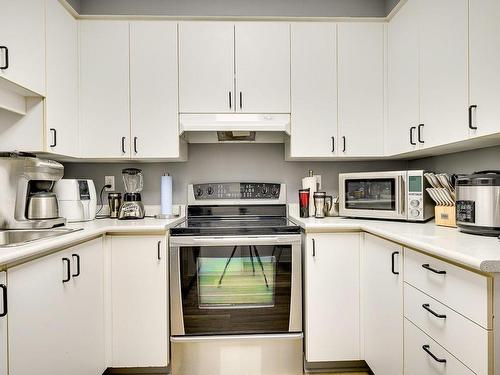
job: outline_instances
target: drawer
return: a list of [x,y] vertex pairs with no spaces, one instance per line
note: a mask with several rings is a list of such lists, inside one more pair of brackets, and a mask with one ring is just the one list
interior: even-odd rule
[[406,318],[412,322],[454,356],[479,375],[488,375],[489,344],[492,339],[492,332],[485,329],[451,309],[413,287],[405,283],[404,290],[404,314]]
[[[438,344],[412,323],[405,318],[404,333],[404,375],[474,375],[474,373],[457,359]],[[429,351],[427,353],[424,348]],[[436,358],[432,358],[433,354]]]
[[492,329],[492,278],[465,269],[415,251],[404,248],[404,281],[420,290],[475,322],[486,329]]

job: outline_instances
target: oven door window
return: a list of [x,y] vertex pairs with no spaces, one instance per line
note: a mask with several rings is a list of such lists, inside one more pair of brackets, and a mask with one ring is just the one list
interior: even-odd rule
[[288,332],[289,324],[292,271],[291,246],[287,245],[271,246],[244,246],[180,247],[182,301],[185,335],[267,333]]
[[345,208],[349,209],[358,210],[396,211],[396,180],[393,178],[388,178],[386,179],[349,179],[345,181]]

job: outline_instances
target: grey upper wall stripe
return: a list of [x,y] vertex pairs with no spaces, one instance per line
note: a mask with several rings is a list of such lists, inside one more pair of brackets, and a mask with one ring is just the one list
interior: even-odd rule
[[77,13],[81,13],[81,0],[66,0],[67,2]]
[[389,14],[399,2],[401,0],[385,0],[385,11],[386,15],[390,15]]
[[83,15],[160,15],[183,16],[262,16],[309,17],[384,17],[388,14],[387,10],[395,6],[399,0],[112,0],[111,0],[68,0],[69,3],[78,7],[78,12]]

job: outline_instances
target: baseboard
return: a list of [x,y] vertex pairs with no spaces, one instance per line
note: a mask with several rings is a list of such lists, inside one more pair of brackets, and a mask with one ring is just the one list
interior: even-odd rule
[[107,368],[103,375],[130,375],[149,374],[147,375],[154,374],[166,375],[170,374],[170,367],[142,367],[140,368]]
[[306,373],[325,373],[323,372],[336,373],[361,372],[363,371],[367,372],[372,373],[366,362],[361,360],[362,361],[347,361],[325,362],[304,362],[304,369]]

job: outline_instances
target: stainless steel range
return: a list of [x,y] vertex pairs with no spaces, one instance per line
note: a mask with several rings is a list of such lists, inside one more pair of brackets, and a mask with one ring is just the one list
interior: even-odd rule
[[171,229],[170,246],[172,375],[249,374],[302,374],[302,337],[301,250],[300,228],[286,218],[286,189],[284,184],[262,183],[208,183],[188,186],[188,204],[186,221]]

